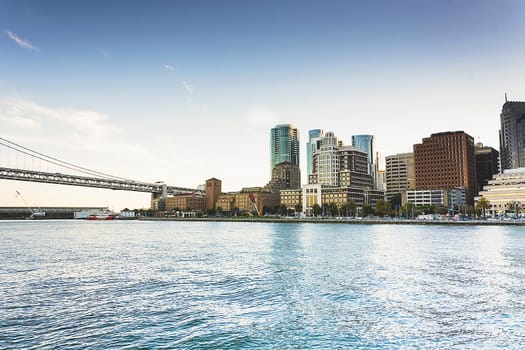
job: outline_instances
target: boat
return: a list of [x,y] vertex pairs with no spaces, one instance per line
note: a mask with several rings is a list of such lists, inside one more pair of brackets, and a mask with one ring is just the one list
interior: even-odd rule
[[37,209],[39,210],[34,210],[30,216],[25,219],[33,220],[36,219],[40,219],[45,218],[46,214],[46,212],[41,210],[42,209]]
[[90,214],[90,215],[85,218],[88,220],[114,220],[116,216],[113,212],[107,209],[105,209],[105,210]]

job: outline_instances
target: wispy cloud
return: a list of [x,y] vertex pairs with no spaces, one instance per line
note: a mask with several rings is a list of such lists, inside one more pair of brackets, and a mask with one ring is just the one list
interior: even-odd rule
[[170,65],[166,65],[168,64],[164,65],[164,68],[170,71],[174,71],[174,67],[173,67]]
[[46,126],[56,129],[68,129],[80,136],[91,138],[101,138],[110,137],[122,131],[122,129],[109,123],[107,115],[95,111],[87,110],[74,109],[52,108],[46,107],[32,101],[23,99],[8,99],[0,101],[0,120],[8,124],[15,125],[18,127],[33,129]]
[[194,87],[187,82],[185,81],[181,81],[181,83],[184,88],[188,93],[192,94],[194,91],[195,90]]
[[20,37],[10,31],[6,31],[7,36],[14,41],[21,47],[32,50],[39,51],[39,49],[35,46],[32,45],[28,40],[20,38]]

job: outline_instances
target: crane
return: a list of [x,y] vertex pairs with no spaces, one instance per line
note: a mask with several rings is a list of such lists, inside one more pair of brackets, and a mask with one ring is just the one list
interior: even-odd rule
[[27,203],[19,191],[17,190],[16,192],[18,197],[19,195],[25,205],[31,213],[31,215],[26,219],[36,219],[45,217],[46,213],[39,208],[37,209],[32,209]]

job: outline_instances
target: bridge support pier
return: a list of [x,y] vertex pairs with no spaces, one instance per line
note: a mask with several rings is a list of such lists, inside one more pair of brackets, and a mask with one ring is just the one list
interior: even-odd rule
[[167,186],[166,184],[162,184],[162,191],[160,192],[153,192],[151,195],[151,209],[154,210],[165,210],[166,206],[166,200],[168,193]]

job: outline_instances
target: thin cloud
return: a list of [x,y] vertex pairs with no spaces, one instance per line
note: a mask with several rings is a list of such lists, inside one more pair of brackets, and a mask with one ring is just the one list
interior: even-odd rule
[[170,71],[174,71],[174,67],[171,66],[166,64],[165,66],[164,64],[164,68]]
[[37,51],[39,51],[39,49],[35,46],[34,46],[27,40],[21,38],[15,34],[9,31],[6,31],[7,36],[18,44],[20,47]]
[[191,94],[195,91],[194,87],[187,82],[185,81],[181,81],[181,83],[186,91]]
[[54,124],[55,129],[62,127],[81,135],[86,138],[100,138],[113,137],[123,131],[121,128],[110,123],[107,115],[91,110],[52,108],[46,107],[29,100],[19,99],[9,99],[0,101],[0,120],[22,127],[29,128],[36,128],[40,126]]

